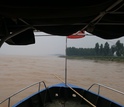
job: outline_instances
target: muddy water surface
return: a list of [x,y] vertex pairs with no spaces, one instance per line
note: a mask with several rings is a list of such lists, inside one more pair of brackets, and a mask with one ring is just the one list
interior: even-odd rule
[[[4,100],[4,99],[23,88],[36,82],[43,81],[41,80],[45,81],[46,85],[49,86],[54,84],[61,83],[61,81],[57,79],[54,75],[54,74],[58,76],[64,80],[65,63],[65,59],[63,58],[54,57],[48,56],[27,56],[29,57],[23,56],[0,56],[0,101]],[[114,88],[123,92],[124,92],[124,63],[110,62],[103,61],[85,60],[68,60],[67,63],[68,77],[67,82],[76,85],[80,86],[87,89],[91,84],[96,83],[104,84],[105,85]],[[102,90],[101,88],[101,94],[119,102],[119,103],[124,104],[124,96],[122,96],[113,92],[108,91],[103,88]],[[36,86],[31,89],[24,92],[23,93],[16,96],[11,99],[11,105],[12,105],[21,99],[36,91],[37,91],[37,86]],[[6,107],[6,101],[4,104],[0,105],[0,107]],[[93,91],[97,88],[96,87],[92,89]]]

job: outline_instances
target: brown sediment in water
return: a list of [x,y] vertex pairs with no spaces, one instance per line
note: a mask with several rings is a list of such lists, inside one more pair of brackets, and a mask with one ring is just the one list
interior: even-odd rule
[[[43,81],[41,80],[45,81],[46,85],[49,86],[54,84],[61,83],[61,81],[56,78],[53,74],[57,75],[64,80],[65,73],[65,62],[64,58],[53,57],[33,56],[0,56],[0,101],[4,100],[4,99],[23,88],[36,82]],[[100,83],[111,87],[121,91],[124,92],[124,68],[123,63],[100,61],[96,62],[92,60],[68,60],[67,63],[68,77],[67,82],[87,89],[91,84],[96,83]],[[124,96],[119,95],[109,91],[107,91],[104,89],[100,90],[105,92],[101,93],[102,94],[115,100],[121,103],[122,104],[124,104]],[[11,106],[22,98],[27,96],[37,90],[36,86],[26,92],[19,95],[19,96],[11,98]],[[5,107],[3,106],[0,105],[0,107]]]

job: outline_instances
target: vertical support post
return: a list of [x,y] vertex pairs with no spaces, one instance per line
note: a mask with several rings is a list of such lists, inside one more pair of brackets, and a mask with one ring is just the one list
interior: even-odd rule
[[98,96],[100,93],[100,85],[98,85]]
[[40,86],[41,82],[39,82],[38,93],[40,90]]
[[66,35],[66,39],[65,52],[65,86],[67,86],[67,37]]
[[8,107],[10,107],[10,96],[8,99]]

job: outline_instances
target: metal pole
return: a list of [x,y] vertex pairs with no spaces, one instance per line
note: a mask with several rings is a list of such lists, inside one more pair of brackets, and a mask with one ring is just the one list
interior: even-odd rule
[[40,90],[40,86],[41,82],[39,82],[38,86],[39,84],[38,89],[38,93]]
[[10,107],[10,98],[9,96],[8,103],[8,107]]
[[66,35],[66,39],[65,52],[65,84],[67,87],[67,37]]

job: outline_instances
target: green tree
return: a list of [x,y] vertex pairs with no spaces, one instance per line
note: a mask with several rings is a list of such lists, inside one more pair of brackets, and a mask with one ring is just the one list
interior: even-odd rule
[[99,43],[96,43],[95,46],[95,52],[98,57],[99,54]]
[[75,56],[77,53],[77,49],[74,47],[69,47],[69,49],[68,47],[66,51],[68,56]]
[[119,42],[121,41],[119,39],[114,46],[113,44],[110,49],[110,47],[108,42],[107,42],[103,45],[104,44],[99,45],[99,43],[96,43],[94,48],[82,48],[68,47],[66,51],[68,56],[113,56],[116,51],[116,55],[119,56],[124,56],[124,44]]
[[104,54],[103,44],[101,44],[100,47],[100,51],[99,52],[100,56],[103,56]]
[[110,48],[108,42],[106,42],[104,46],[104,54],[105,56],[109,56],[110,54]]
[[112,45],[111,48],[111,55],[113,56],[116,51],[116,45]]
[[122,43],[121,44],[119,39],[116,43],[116,52],[117,56],[122,56],[124,51],[124,47]]

